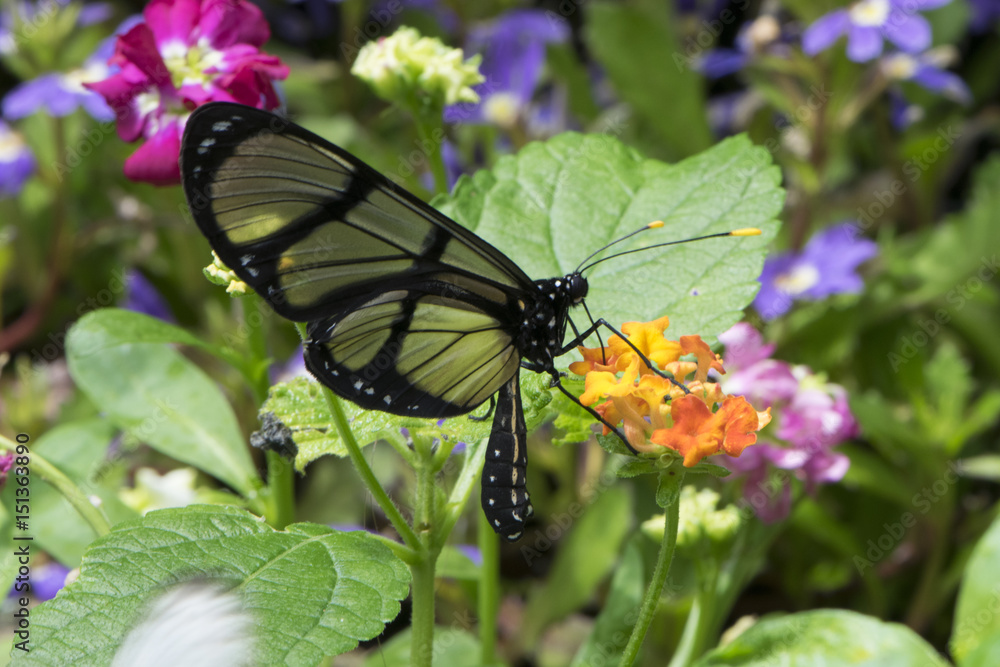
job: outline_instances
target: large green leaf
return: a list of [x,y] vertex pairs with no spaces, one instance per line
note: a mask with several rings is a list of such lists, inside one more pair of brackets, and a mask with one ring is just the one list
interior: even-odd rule
[[951,642],[951,652],[960,663],[979,645],[992,635],[1000,635],[1000,616],[997,612],[1000,587],[1000,519],[997,519],[976,544],[965,570],[956,605]]
[[386,623],[399,615],[399,601],[408,594],[409,570],[386,546],[367,533],[343,533],[315,524],[295,524],[278,533],[250,513],[231,507],[205,505],[151,512],[142,519],[124,523],[94,543],[84,559],[79,578],[52,600],[31,611],[32,652],[14,659],[16,665],[107,665],[130,628],[141,616],[145,605],[166,586],[193,579],[210,579],[237,591],[256,622],[254,653],[260,665],[315,665],[325,656],[340,654],[381,633]]
[[646,3],[646,7],[628,6],[624,3],[596,2],[588,6],[584,34],[589,47],[606,72],[621,98],[631,105],[634,113],[655,132],[672,156],[684,157],[705,149],[711,144],[712,138],[708,122],[703,77],[691,68],[691,60],[678,40],[674,21],[670,11],[671,3]]
[[664,220],[664,227],[639,234],[604,254],[744,227],[760,227],[763,237],[715,239],[636,253],[604,262],[586,274],[591,287],[586,300],[591,313],[614,324],[671,315],[670,338],[693,333],[710,339],[739,320],[756,293],[767,242],[775,235],[783,199],[779,173],[766,149],[754,146],[746,136],[732,137],[699,155],[671,165],[642,157],[637,151],[608,136],[565,133],[548,141],[529,144],[516,155],[499,159],[494,168],[460,180],[451,198],[438,200],[439,208],[508,254],[534,279],[566,275],[596,249],[654,220]]
[[113,309],[90,312],[75,324],[67,336],[67,359],[70,372],[75,382],[113,423],[167,455],[196,467],[228,484],[247,496],[257,484],[257,475],[233,411],[217,386],[201,369],[165,343],[173,341],[194,344],[195,339],[181,330],[144,315]]
[[901,624],[883,622],[875,618],[844,610],[818,610],[763,619],[725,646],[712,651],[696,662],[694,667],[762,667],[775,664],[775,657],[780,655],[782,663],[799,667],[911,667],[918,665],[929,667],[942,667],[949,664],[917,634]]

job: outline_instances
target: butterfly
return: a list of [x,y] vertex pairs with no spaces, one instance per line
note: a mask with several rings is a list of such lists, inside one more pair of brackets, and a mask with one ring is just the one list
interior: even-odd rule
[[[482,479],[482,507],[494,531],[511,541],[517,540],[533,511],[525,483],[527,462],[526,437],[519,382],[520,368],[551,375],[552,385],[580,404],[561,384],[555,360],[603,326],[616,331],[601,319],[581,333],[569,318],[570,308],[583,304],[589,287],[581,272],[596,262],[559,277],[534,281],[503,253],[339,147],[277,115],[233,103],[210,103],[195,109],[185,127],[180,156],[183,187],[193,218],[220,259],[284,318],[308,323],[303,355],[309,372],[335,393],[367,409],[412,417],[443,418],[465,414],[489,400],[496,402]],[[593,408],[581,406],[612,429]],[[564,344],[568,324],[576,335]],[[652,223],[613,243],[657,225]]]

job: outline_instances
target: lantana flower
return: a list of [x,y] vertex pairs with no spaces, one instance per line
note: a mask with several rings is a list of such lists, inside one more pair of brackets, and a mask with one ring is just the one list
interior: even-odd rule
[[281,104],[273,82],[287,78],[288,69],[278,58],[261,52],[260,47],[270,36],[269,28],[260,10],[247,0],[152,0],[143,11],[144,20],[119,37],[110,64],[121,68],[119,72],[101,81],[84,85],[104,96],[116,115],[118,135],[125,141],[146,140],[125,162],[125,175],[131,179],[162,185],[177,184],[180,178],[178,160],[181,134],[190,112],[196,107],[211,101],[229,101],[265,109],[275,109]]
[[[850,466],[849,458],[833,449],[857,434],[858,426],[848,406],[846,392],[843,387],[827,382],[804,366],[791,366],[785,362],[769,358],[775,346],[764,344],[760,333],[747,323],[739,323],[718,337],[726,347],[724,361],[734,372],[720,381],[725,391],[737,393],[754,384],[756,390],[747,396],[755,408],[774,407],[777,411],[776,440],[759,442],[738,460],[727,459],[724,465],[734,472],[745,477],[744,499],[765,523],[785,519],[791,508],[791,478],[795,477],[804,483],[806,492],[814,493],[818,485],[840,481]],[[786,471],[792,475],[773,476],[774,469]]]
[[463,61],[462,49],[449,48],[438,39],[422,36],[416,29],[403,26],[389,36],[367,43],[359,52],[351,70],[352,74],[367,82],[381,98],[410,108],[414,99],[423,96],[429,97],[433,104],[441,107],[462,102],[479,102],[479,97],[471,87],[485,80],[478,69],[481,58],[477,55]]
[[[682,336],[679,342],[667,340],[663,334],[670,322],[665,317],[646,323],[627,323],[621,328],[631,343],[662,371],[670,372],[675,381],[654,372],[620,336],[612,336],[606,348],[579,348],[585,360],[571,365],[571,371],[585,375],[585,390],[579,400],[585,405],[590,405],[610,424],[622,423],[622,430],[632,448],[642,453],[662,453],[665,448],[681,454],[685,467],[692,467],[705,457],[721,452],[738,457],[746,447],[755,443],[758,431],[770,421],[769,411],[758,412],[742,397],[725,395],[716,382],[709,381],[709,372],[725,373],[720,359],[699,336]],[[683,360],[686,355],[694,355],[695,361]],[[611,431],[604,424],[605,435]]]
[[0,119],[0,199],[17,195],[34,172],[36,167],[36,161],[33,154],[21,135]]
[[867,62],[879,56],[883,49],[883,39],[887,39],[905,52],[916,53],[926,50],[931,45],[931,27],[927,20],[916,12],[931,9],[947,5],[950,0],[858,0],[845,9],[836,10],[823,16],[807,28],[803,35],[802,44],[804,52],[809,55],[814,55],[830,47],[843,35],[847,34],[847,56],[855,62]]
[[858,235],[856,225],[845,223],[828,228],[813,236],[802,251],[773,254],[766,261],[760,278],[761,288],[754,301],[754,306],[765,320],[771,320],[787,312],[795,299],[818,300],[840,293],[856,293],[863,289],[863,280],[856,273],[857,266],[877,255],[877,244]]

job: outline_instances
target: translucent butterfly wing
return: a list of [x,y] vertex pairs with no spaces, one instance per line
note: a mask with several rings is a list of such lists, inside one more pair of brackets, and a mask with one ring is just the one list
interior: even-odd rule
[[180,156],[185,192],[195,220],[222,261],[287,319],[310,322],[306,359],[311,370],[334,390],[366,407],[415,416],[446,416],[466,412],[484,401],[516,372],[519,356],[512,343],[517,333],[517,302],[534,287],[531,280],[502,253],[402,189],[354,157],[313,134],[270,113],[239,105],[219,103],[197,108],[187,123]]

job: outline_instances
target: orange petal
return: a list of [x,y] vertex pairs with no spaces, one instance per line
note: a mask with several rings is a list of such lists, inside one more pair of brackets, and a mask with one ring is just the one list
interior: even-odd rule
[[743,396],[732,396],[725,399],[715,416],[720,421],[725,423],[725,436],[723,444],[723,448],[728,455],[738,457],[747,446],[754,444],[757,440],[756,433],[760,427],[757,413]]
[[698,369],[696,375],[696,379],[703,382],[707,379],[709,369],[714,369],[721,374],[725,373],[721,360],[699,336],[694,335],[690,336],[681,336],[680,343],[682,349],[685,354],[693,354],[697,356]]

